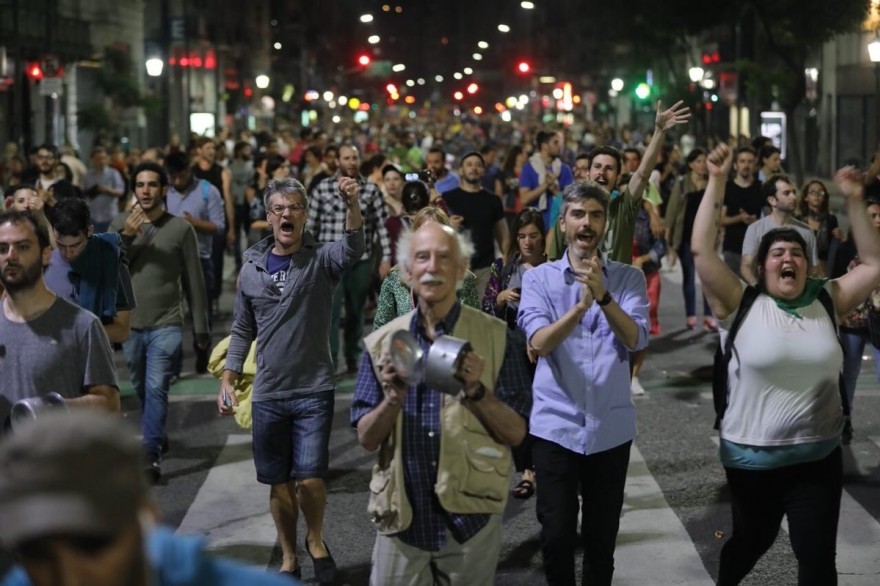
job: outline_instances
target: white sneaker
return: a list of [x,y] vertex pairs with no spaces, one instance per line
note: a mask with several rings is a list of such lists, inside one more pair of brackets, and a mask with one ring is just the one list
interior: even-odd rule
[[646,393],[645,389],[641,385],[637,377],[633,377],[631,383],[631,395],[636,396],[644,395]]

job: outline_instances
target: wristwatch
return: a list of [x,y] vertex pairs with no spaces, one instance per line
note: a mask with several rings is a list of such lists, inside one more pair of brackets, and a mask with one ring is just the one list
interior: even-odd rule
[[485,395],[486,389],[484,385],[480,383],[476,391],[472,396],[468,396],[465,391],[465,398],[472,402],[477,402],[481,400]]
[[606,290],[606,292],[602,298],[596,301],[598,305],[603,307],[607,305],[612,302],[613,298],[610,293],[610,292]]

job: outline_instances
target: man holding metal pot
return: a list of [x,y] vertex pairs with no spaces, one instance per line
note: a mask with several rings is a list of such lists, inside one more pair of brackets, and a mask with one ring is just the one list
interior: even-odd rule
[[0,430],[6,427],[15,403],[24,401],[16,411],[33,418],[41,408],[40,396],[56,392],[70,406],[91,406],[117,412],[120,408],[117,382],[110,344],[99,319],[89,312],[58,296],[46,287],[42,274],[49,261],[51,251],[48,229],[28,212],[0,211],[0,279],[6,291],[0,314],[0,408]]
[[[473,247],[466,237],[441,224],[427,224],[415,233],[404,233],[398,244],[398,258],[419,302],[415,310],[390,322],[366,338],[350,416],[360,442],[368,451],[380,450],[373,472],[368,510],[378,531],[370,584],[430,583],[492,585],[500,546],[501,515],[509,493],[510,449],[523,440],[531,407],[530,376],[524,355],[508,351],[506,323],[458,302],[455,289],[465,276]],[[445,366],[447,377],[438,374]],[[457,338],[459,351],[453,350]]]

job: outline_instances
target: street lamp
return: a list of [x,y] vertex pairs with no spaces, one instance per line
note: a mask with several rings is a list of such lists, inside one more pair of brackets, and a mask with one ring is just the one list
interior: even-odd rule
[[704,70],[700,67],[691,67],[688,72],[690,80],[694,83],[697,83],[701,81],[704,75]]
[[157,77],[161,76],[164,66],[164,62],[159,58],[151,58],[146,61],[147,74],[152,77]]
[[874,143],[880,141],[880,34],[875,34],[875,37],[868,45],[869,56],[872,63],[874,63],[875,87],[875,132]]
[[624,86],[624,82],[621,78],[616,78],[611,80],[611,88],[615,91],[619,92],[623,90]]
[[256,86],[260,89],[265,89],[269,87],[270,81],[269,76],[262,74],[256,77],[255,80]]

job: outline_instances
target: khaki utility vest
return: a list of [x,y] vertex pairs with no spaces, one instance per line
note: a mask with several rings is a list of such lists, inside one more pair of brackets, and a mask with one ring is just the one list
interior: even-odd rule
[[[500,514],[504,510],[508,494],[511,457],[509,448],[495,439],[465,404],[464,395],[454,396],[442,393],[440,453],[434,490],[443,509],[450,513],[463,514]],[[402,532],[410,526],[413,513],[406,492],[402,452],[403,411],[400,412],[392,432],[379,448],[377,464],[373,465],[368,510],[379,533],[392,534]],[[451,335],[469,341],[475,352],[486,361],[481,381],[489,393],[494,390],[505,352],[507,326],[504,322],[470,307],[462,306],[460,315]],[[414,312],[410,312],[385,325],[365,338],[365,348],[370,354],[378,378],[380,357],[387,352],[393,332],[409,329]]]

